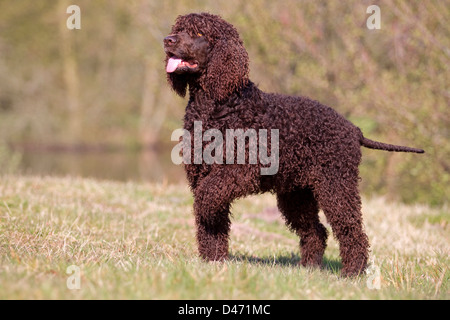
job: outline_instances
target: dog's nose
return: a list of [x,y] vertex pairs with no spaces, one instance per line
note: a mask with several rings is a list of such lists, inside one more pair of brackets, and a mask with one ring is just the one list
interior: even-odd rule
[[164,44],[170,46],[170,45],[174,45],[177,41],[177,38],[175,36],[171,35],[170,35],[164,38]]

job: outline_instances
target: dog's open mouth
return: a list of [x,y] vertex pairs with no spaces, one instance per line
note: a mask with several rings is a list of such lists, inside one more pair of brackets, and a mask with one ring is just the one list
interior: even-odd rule
[[194,62],[189,62],[175,56],[173,56],[169,58],[167,63],[166,70],[167,73],[171,73],[180,68],[185,67],[190,69],[194,69],[198,67],[198,63]]

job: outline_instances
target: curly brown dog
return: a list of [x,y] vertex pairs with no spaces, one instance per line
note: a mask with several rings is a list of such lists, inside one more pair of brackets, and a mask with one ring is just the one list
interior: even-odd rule
[[[249,79],[249,58],[236,29],[218,16],[206,13],[179,16],[172,28],[171,34],[164,39],[167,79],[174,90],[183,97],[189,89],[189,99],[184,119],[184,129],[191,134],[190,147],[194,153],[195,122],[201,124],[202,133],[214,128],[225,136],[228,129],[254,130],[259,133],[261,129],[278,130],[277,150],[279,155],[277,173],[263,176],[260,169],[267,164],[250,163],[249,139],[245,141],[246,163],[220,161],[211,164],[195,161],[194,157],[184,165],[194,198],[194,208],[199,254],[206,260],[222,260],[227,258],[230,226],[230,206],[234,200],[248,195],[269,192],[276,193],[279,208],[287,224],[300,238],[301,262],[302,266],[321,266],[327,239],[327,230],[319,221],[319,207],[323,211],[339,244],[344,276],[358,275],[365,270],[368,261],[369,241],[364,231],[358,187],[361,146],[380,150],[423,153],[423,150],[375,142],[364,137],[361,130],[332,109],[306,97],[296,97],[261,92]],[[221,156],[225,159],[228,151],[235,159],[234,149],[230,151],[224,147]],[[203,150],[212,142],[204,139],[201,146]],[[273,140],[267,140],[267,146],[270,151]]]

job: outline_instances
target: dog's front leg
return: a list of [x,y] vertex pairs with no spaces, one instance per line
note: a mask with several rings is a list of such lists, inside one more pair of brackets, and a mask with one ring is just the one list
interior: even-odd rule
[[220,191],[203,183],[194,191],[194,207],[195,221],[197,230],[197,243],[200,256],[206,260],[213,261],[224,260],[228,258],[228,246],[230,226],[230,202],[225,199],[221,196]]
[[209,261],[220,261],[228,259],[228,248],[230,225],[229,210],[225,209],[222,211],[213,212],[214,217],[204,217],[200,209],[195,214],[196,229],[196,234],[199,253],[202,258]]
[[228,255],[229,234],[231,225],[230,218],[230,207],[232,202],[236,199],[255,192],[257,187],[258,167],[243,166],[227,166],[217,167],[213,170],[205,177],[198,181],[197,186],[193,189],[194,195],[194,211],[197,230],[197,239],[200,256],[205,259],[214,261],[227,259]]

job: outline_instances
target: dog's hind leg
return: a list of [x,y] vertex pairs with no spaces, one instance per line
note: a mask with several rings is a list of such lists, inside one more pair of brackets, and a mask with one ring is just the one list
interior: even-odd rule
[[[369,252],[369,243],[368,238],[364,231],[361,210],[361,202],[358,189],[358,171],[353,169],[344,173],[345,179],[339,179],[325,178],[315,190],[319,205],[324,212],[328,222],[331,225],[334,237],[338,240],[343,267],[341,272],[343,276],[354,276],[362,273],[366,269]],[[325,177],[334,177],[331,173]]]
[[318,214],[319,210],[317,202],[314,198],[312,191],[309,189],[300,189],[289,193],[277,194],[278,208],[282,213],[288,226],[291,230],[299,235],[300,239],[301,261],[301,265],[314,267],[321,266],[324,252],[326,247],[327,235],[327,229],[320,223]]

